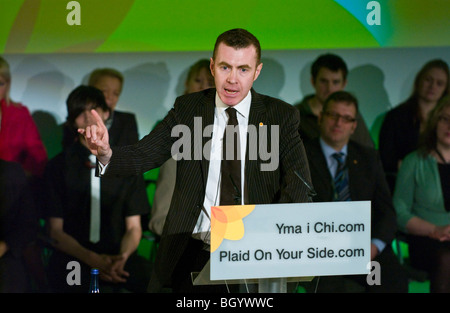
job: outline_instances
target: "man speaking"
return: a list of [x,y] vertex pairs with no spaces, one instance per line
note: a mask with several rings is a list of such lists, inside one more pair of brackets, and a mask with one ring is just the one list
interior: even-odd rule
[[[163,287],[170,287],[175,292],[225,292],[225,286],[192,286],[191,272],[200,272],[209,259],[210,207],[216,205],[294,203],[307,202],[309,189],[293,172],[298,171],[307,182],[311,181],[305,152],[299,133],[299,111],[283,101],[257,93],[251,87],[262,71],[260,43],[256,37],[244,29],[232,29],[221,34],[216,41],[210,67],[216,87],[177,98],[173,107],[158,126],[135,145],[111,148],[108,142],[108,132],[101,119],[93,112],[97,119],[95,124],[79,130],[86,138],[92,153],[96,155],[103,175],[138,175],[161,165],[172,156],[172,146],[181,138],[172,130],[181,125],[189,127],[192,134],[190,148],[191,157],[178,159],[175,190],[162,235],[148,291],[157,293]],[[271,150],[269,155],[277,158],[276,166],[263,167],[272,161],[258,146],[264,143]],[[205,128],[201,140],[195,139],[198,132],[194,127],[199,118]],[[258,136],[250,136],[250,130],[256,132]],[[194,153],[202,151],[201,157]]]

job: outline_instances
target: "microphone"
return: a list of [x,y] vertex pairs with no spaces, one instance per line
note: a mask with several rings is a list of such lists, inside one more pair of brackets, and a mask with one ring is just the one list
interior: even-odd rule
[[306,180],[300,173],[298,170],[295,170],[294,172],[296,175],[303,183],[307,188],[309,190],[308,195],[310,198],[310,199],[318,194],[316,192],[314,189]]

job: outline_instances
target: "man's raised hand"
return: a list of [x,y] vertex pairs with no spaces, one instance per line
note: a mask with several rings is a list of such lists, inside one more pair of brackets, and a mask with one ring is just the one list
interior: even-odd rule
[[112,151],[109,142],[109,136],[108,131],[102,119],[96,110],[91,110],[91,113],[95,119],[95,123],[91,125],[88,125],[85,129],[81,128],[78,129],[78,132],[83,135],[86,141],[88,147],[92,154],[96,155],[99,161],[104,165],[108,164],[112,155]]

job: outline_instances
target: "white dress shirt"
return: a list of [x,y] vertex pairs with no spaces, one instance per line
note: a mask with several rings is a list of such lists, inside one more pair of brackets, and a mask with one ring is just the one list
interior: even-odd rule
[[[206,192],[203,207],[193,233],[194,238],[203,240],[206,244],[210,243],[210,225],[211,206],[218,206],[220,203],[220,186],[221,176],[222,144],[224,132],[228,121],[228,116],[225,111],[229,106],[224,104],[216,92],[216,105],[215,109],[213,135],[211,141],[211,150],[209,167],[206,188]],[[251,91],[241,102],[234,106],[237,111],[237,117],[239,125],[241,161],[241,193],[242,205],[244,198],[244,174],[247,137],[248,119],[250,111],[251,99]]]
[[[210,225],[211,206],[216,206],[220,204],[220,184],[221,176],[222,144],[224,132],[228,121],[228,116],[225,111],[229,106],[224,104],[216,92],[215,103],[215,108],[213,134],[211,141],[211,150],[209,158],[210,161],[207,180],[205,197],[202,210],[193,231],[193,237],[201,240],[208,244],[210,243]],[[239,125],[241,161],[241,193],[242,205],[244,198],[244,178],[245,160],[247,141],[248,120],[250,111],[251,99],[251,92],[249,91],[248,95],[239,103],[233,107],[237,110],[237,117]],[[98,162],[100,175],[105,173],[107,166]]]

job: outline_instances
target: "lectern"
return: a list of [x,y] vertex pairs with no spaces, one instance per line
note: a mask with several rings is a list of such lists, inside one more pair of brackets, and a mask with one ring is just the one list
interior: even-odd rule
[[311,281],[315,277],[301,277],[283,278],[285,277],[277,278],[245,279],[221,280],[216,280],[212,281],[210,278],[210,260],[205,266],[201,272],[196,272],[191,274],[193,285],[213,285],[218,284],[229,285],[233,285],[237,284],[242,285],[257,285],[257,293],[288,293],[288,283],[303,282],[307,282]]
[[288,284],[303,281],[311,281],[314,276],[348,275],[369,274],[371,229],[371,201],[347,201],[347,202],[301,203],[223,206],[211,207],[211,256],[209,261],[200,273],[192,273],[193,285],[224,284],[228,285],[239,284],[256,284],[259,293],[282,293],[289,292]]

